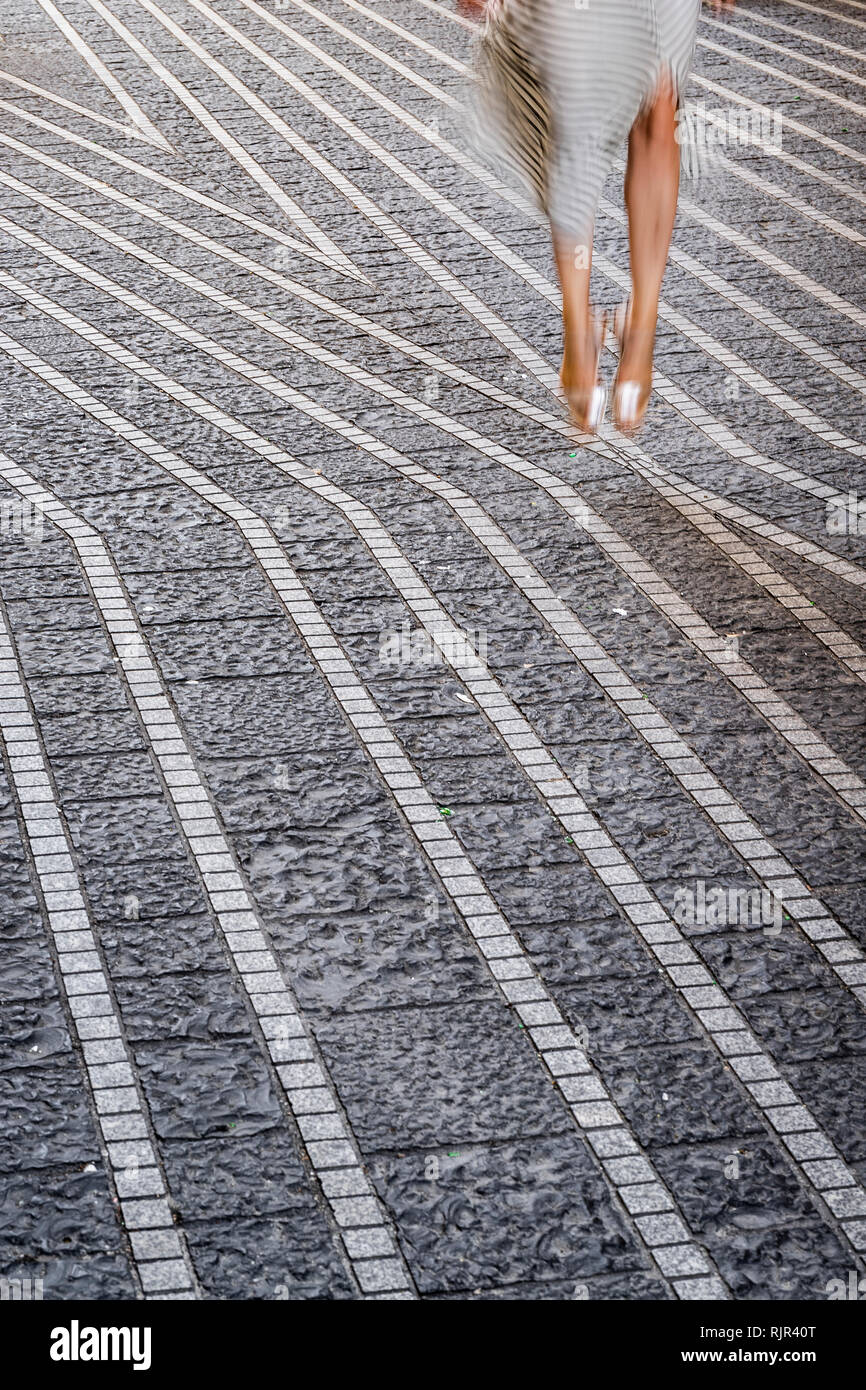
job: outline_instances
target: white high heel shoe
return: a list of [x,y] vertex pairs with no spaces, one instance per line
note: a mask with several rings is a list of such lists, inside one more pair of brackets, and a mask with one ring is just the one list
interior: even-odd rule
[[593,434],[597,433],[603,422],[607,404],[608,393],[607,388],[600,379],[599,364],[605,336],[606,315],[594,312],[592,319],[592,330],[596,348],[595,361],[596,384],[587,392],[582,390],[569,392],[563,385],[563,393],[568,404],[573,422],[581,432]]
[[[617,429],[627,435],[633,435],[642,423],[652,392],[652,372],[648,383],[633,379],[621,381],[619,369],[614,382],[613,394],[614,400],[614,422]],[[625,339],[628,332],[631,304],[628,300],[615,310],[613,318],[613,331],[619,343],[621,359],[624,348]]]

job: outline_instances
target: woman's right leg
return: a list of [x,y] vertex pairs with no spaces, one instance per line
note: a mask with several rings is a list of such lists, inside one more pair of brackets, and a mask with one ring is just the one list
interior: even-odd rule
[[593,418],[594,393],[597,382],[597,330],[590,307],[589,292],[592,250],[591,240],[576,243],[575,238],[552,229],[553,248],[562,295],[564,346],[560,380],[575,424],[583,431],[595,428],[597,423]]

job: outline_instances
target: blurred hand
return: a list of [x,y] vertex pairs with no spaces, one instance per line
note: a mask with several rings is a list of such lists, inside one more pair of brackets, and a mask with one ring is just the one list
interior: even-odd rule
[[457,11],[468,18],[479,20],[484,17],[484,13],[487,7],[487,0],[457,0]]
[[706,0],[706,3],[710,4],[716,13],[721,13],[722,11],[729,10],[734,8],[735,0]]

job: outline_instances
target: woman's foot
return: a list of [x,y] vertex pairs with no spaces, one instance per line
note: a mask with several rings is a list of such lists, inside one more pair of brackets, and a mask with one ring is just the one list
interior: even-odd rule
[[560,376],[560,382],[574,425],[583,433],[596,433],[602,422],[606,404],[606,390],[599,379],[599,360],[604,337],[604,318],[593,314],[585,333],[578,335],[567,334]]
[[617,311],[614,322],[614,330],[620,344],[620,358],[614,386],[614,424],[620,432],[629,435],[634,434],[642,423],[652,393],[653,357],[656,328],[655,318],[651,323],[638,323],[633,320],[630,303]]

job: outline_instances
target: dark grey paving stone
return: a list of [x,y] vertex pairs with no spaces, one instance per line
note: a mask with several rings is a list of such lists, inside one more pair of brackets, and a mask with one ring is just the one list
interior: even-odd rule
[[194,973],[213,971],[225,972],[227,962],[226,949],[218,938],[217,930],[210,917],[203,913],[195,916],[111,921],[101,925],[99,934],[109,971],[113,979]]
[[123,1251],[122,1235],[105,1174],[101,1170],[101,1160],[97,1159],[100,1170],[55,1173],[27,1167],[4,1179],[1,1210],[3,1219],[0,1267],[11,1260],[77,1257],[85,1253],[105,1252],[117,1256]]
[[696,1144],[725,1135],[742,1135],[761,1130],[762,1120],[710,1047],[688,1040],[668,1046],[643,1046],[599,1059],[599,1071],[641,1144],[653,1147],[669,1143]]
[[15,1068],[31,1068],[50,1063],[50,1059],[64,1057],[71,1061],[72,1051],[68,1027],[62,1004],[56,994],[42,999],[24,1000],[0,1004],[0,1070]]
[[296,1144],[284,1127],[276,1126],[258,1131],[239,1126],[227,1134],[214,1138],[168,1138],[161,1143],[161,1152],[175,1205],[185,1223],[204,1220],[247,1219],[293,1211],[301,1204],[297,1193],[308,1185],[308,1173],[298,1154]]
[[310,1198],[288,1214],[218,1222],[195,1223],[186,1229],[191,1256],[206,1298],[224,1300],[271,1300],[344,1299],[357,1297],[328,1234],[316,1220]]
[[435,1146],[450,1143],[474,1143],[511,1136],[558,1133],[571,1127],[571,1117],[554,1092],[515,1016],[494,1003],[441,1009],[397,1010],[332,1021],[317,1026],[316,1037],[364,1152]]
[[0,1137],[0,1171],[14,1172],[21,1167],[23,1156],[29,1169],[80,1164],[99,1160],[99,1148],[81,1073],[77,1061],[54,1056],[50,1064],[41,1065],[34,1072],[27,1068],[11,1068],[0,1075],[0,1089],[5,1121]]
[[280,1120],[280,1107],[261,1053],[250,1040],[236,1038],[229,1042],[186,1040],[169,1046],[137,1043],[135,1053],[156,1134],[164,1139],[198,1139],[222,1135],[242,1141],[246,1136],[274,1126]]
[[[126,1254],[77,1249],[71,1253],[60,1255],[53,1249],[48,1257],[19,1259],[10,1253],[2,1266],[4,1279],[19,1280],[35,1294],[36,1288],[44,1301],[109,1300],[135,1300],[137,1295]],[[62,1237],[64,1248],[68,1242]]]
[[647,1270],[581,1139],[574,1132],[551,1139],[537,1139],[490,1146],[461,1146],[459,1153],[437,1151],[373,1157],[370,1172],[379,1192],[395,1216],[409,1266],[422,1294],[530,1281],[582,1280],[596,1274]]
[[226,971],[196,972],[134,977],[118,976],[114,983],[125,1030],[133,1043],[182,1038],[202,1040],[248,1034],[248,1018],[231,975]]

